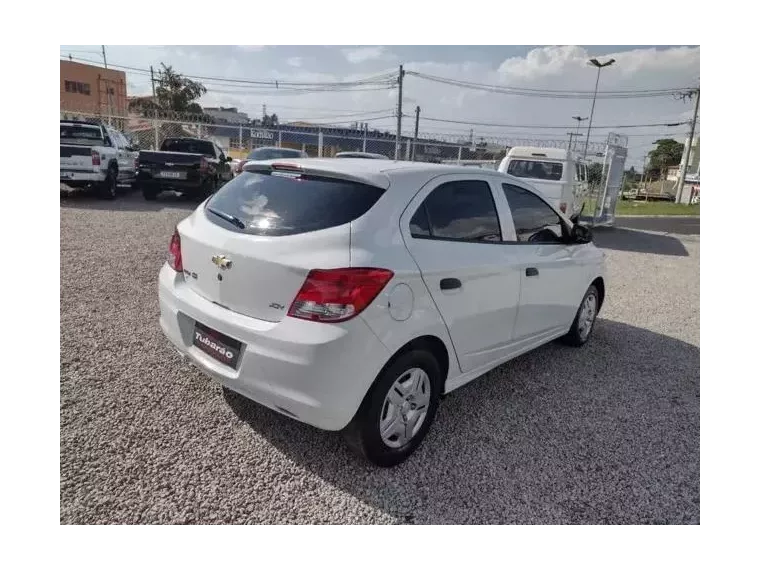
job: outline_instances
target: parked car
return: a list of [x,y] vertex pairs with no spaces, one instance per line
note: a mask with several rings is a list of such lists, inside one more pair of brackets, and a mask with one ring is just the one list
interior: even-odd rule
[[308,158],[307,153],[301,150],[281,147],[261,147],[251,151],[248,155],[246,159],[237,163],[235,169],[235,176],[241,173],[246,162],[253,160],[260,161],[281,158]]
[[96,122],[60,120],[60,182],[70,188],[96,191],[99,196],[105,199],[112,199],[116,197],[119,186],[130,185],[134,182],[136,173],[138,152],[128,139],[120,132],[106,125]]
[[137,181],[146,200],[155,200],[158,194],[167,190],[174,191],[197,198],[209,196],[233,177],[229,163],[231,159],[214,141],[196,138],[183,137],[181,138],[168,138],[163,141],[159,151],[140,151],[139,156],[139,166]]
[[387,156],[381,154],[362,152],[347,151],[345,152],[340,152],[335,155],[335,158],[357,158],[372,159],[389,160]]
[[526,180],[541,192],[560,210],[570,216],[579,214],[588,191],[587,164],[568,150],[537,147],[512,147],[499,165],[498,170]]
[[418,163],[305,159],[247,163],[245,171],[179,223],[170,241],[168,260],[159,273],[160,326],[178,351],[231,390],[293,418],[325,430],[342,430],[350,444],[377,465],[392,466],[404,460],[418,447],[432,423],[441,397],[518,355],[558,338],[577,347],[588,341],[605,294],[602,252],[593,245],[589,228],[574,223],[520,179],[494,171]]

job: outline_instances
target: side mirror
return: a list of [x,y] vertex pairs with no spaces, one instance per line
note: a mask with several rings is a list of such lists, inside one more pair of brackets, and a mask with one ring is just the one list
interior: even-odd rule
[[590,243],[593,239],[592,231],[589,227],[575,223],[572,229],[571,233],[572,241],[575,243]]

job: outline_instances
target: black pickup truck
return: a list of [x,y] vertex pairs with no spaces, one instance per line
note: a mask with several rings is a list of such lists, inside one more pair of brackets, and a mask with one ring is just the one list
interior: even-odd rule
[[212,141],[198,138],[167,138],[162,143],[159,151],[139,151],[137,182],[146,200],[155,200],[158,194],[163,191],[171,190],[196,198],[204,198],[212,194],[221,186],[234,176],[230,165],[231,158],[225,155],[223,150]]

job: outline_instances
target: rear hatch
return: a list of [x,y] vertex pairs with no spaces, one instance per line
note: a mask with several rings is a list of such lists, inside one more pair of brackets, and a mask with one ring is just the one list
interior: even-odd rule
[[571,190],[570,186],[564,182],[564,175],[565,162],[548,158],[542,159],[515,157],[508,160],[506,173],[524,179],[541,192],[546,198],[554,201],[558,207],[560,201],[568,198],[564,194],[566,189]]
[[93,171],[92,148],[88,146],[68,145],[61,144],[60,149],[60,169],[66,171],[85,171],[89,172]]
[[203,154],[159,151],[141,151],[138,158],[139,168],[142,173],[149,174],[152,178],[163,179],[186,180],[199,180],[201,164],[203,158]]
[[277,173],[245,171],[227,184],[189,218],[178,226],[185,279],[190,287],[199,295],[230,310],[255,318],[275,322],[284,318],[310,269],[332,269],[350,266],[350,222],[367,212],[385,192],[382,188],[349,180],[293,173],[282,176]]
[[93,148],[104,145],[103,131],[99,125],[75,122],[60,121],[60,162],[61,170],[68,171],[93,171],[93,161],[92,154]]

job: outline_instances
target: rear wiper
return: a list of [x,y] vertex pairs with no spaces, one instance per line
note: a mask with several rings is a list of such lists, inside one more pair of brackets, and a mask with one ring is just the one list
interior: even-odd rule
[[241,220],[233,215],[229,214],[207,207],[206,209],[210,212],[232,224],[236,226],[241,229],[245,229],[245,223]]

